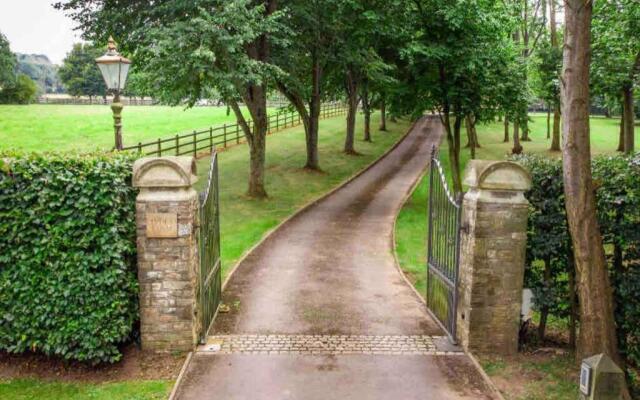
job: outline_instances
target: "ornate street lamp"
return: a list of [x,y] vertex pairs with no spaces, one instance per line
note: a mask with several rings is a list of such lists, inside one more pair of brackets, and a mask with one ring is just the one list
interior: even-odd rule
[[121,113],[124,105],[120,102],[120,93],[124,88],[131,61],[121,56],[117,51],[116,44],[110,35],[108,43],[107,52],[102,56],[95,60],[101,72],[106,84],[108,91],[114,93],[114,98],[111,107],[113,113],[115,137],[115,148],[120,151],[123,147],[122,134]]

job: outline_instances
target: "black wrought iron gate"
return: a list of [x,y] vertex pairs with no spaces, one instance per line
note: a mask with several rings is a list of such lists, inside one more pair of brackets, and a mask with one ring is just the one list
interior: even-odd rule
[[221,295],[221,271],[220,248],[219,201],[218,178],[218,164],[217,155],[214,151],[211,157],[211,161],[206,189],[200,194],[199,201],[199,274],[198,278],[199,282],[198,291],[199,305],[198,309],[200,321],[200,341],[204,342],[219,306]]
[[426,294],[427,308],[446,332],[452,342],[456,342],[456,325],[457,285],[459,265],[460,241],[461,195],[454,197],[449,189],[448,185],[435,149],[434,147],[431,156],[430,165],[428,219],[428,248]]

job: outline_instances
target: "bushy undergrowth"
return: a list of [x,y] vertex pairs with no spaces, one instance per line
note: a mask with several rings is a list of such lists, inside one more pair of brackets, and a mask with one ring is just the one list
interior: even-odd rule
[[138,313],[137,294],[138,290],[135,266],[135,192],[131,185],[132,157],[124,154],[56,155],[1,153],[0,158],[0,349],[15,353],[30,351],[95,363],[117,361],[121,356],[118,345],[130,338]]
[[[617,328],[621,350],[630,363],[640,367],[640,303],[636,300],[640,289],[640,202],[640,153],[632,157],[618,156],[604,156],[595,158],[592,164],[594,180],[597,190],[597,211],[604,242],[615,299]],[[536,306],[542,311],[565,319],[576,312],[571,312],[571,294],[576,292],[570,281],[574,272],[571,254],[571,245],[566,220],[563,189],[562,166],[560,161],[537,156],[527,156],[518,158],[531,172],[534,186],[527,194],[531,207],[528,226],[527,267],[525,277],[525,285],[534,289]]]

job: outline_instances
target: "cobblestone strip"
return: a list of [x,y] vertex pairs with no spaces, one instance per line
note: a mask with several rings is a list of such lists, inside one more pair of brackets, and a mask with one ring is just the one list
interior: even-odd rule
[[450,355],[465,354],[460,351],[445,351],[439,350],[435,343],[440,337],[421,335],[408,336],[404,335],[380,336],[354,335],[219,335],[217,336],[210,336],[206,344],[198,348],[198,352],[217,354],[230,354],[234,353],[249,354],[305,354],[310,355],[371,354],[410,355]]

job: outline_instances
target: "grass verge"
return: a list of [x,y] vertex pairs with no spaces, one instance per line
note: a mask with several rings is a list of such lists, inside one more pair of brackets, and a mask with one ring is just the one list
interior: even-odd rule
[[49,382],[32,379],[14,379],[9,381],[0,381],[0,398],[4,400],[30,400],[53,399],[78,400],[155,400],[166,399],[173,385],[173,381],[129,381],[97,384],[85,383],[55,382]]

